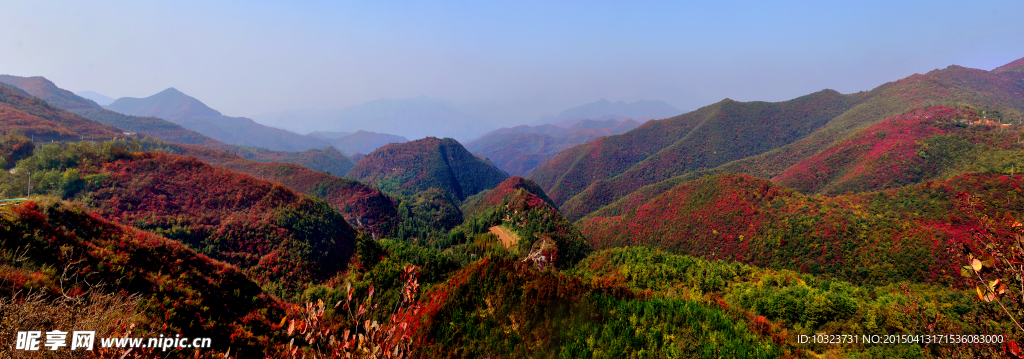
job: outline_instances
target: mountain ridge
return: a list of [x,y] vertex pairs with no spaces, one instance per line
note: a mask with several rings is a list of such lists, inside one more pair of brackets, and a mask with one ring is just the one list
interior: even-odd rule
[[[683,138],[681,133],[660,123],[686,118],[705,116],[716,116],[712,111],[735,102],[726,100],[673,119],[651,121],[632,131],[621,135],[606,137],[565,151],[541,165],[531,175],[551,196],[569,218],[578,219],[645,186],[688,173],[743,173],[764,178],[772,178],[787,168],[870,125],[928,103],[968,103],[999,111],[1010,117],[1019,116],[1024,109],[1024,93],[1020,89],[1024,76],[1014,72],[992,72],[955,66],[922,74],[915,74],[903,79],[881,85],[869,91],[845,95],[830,90],[818,93],[831,93],[846,104],[845,110],[825,104],[815,116],[827,121],[808,133],[791,133],[790,143],[780,143],[760,153],[749,153],[742,157],[721,157],[722,150],[716,150],[720,160],[708,162],[696,167],[679,167],[678,163],[694,162],[685,158],[693,156],[693,151],[678,151],[694,144],[681,142],[671,151],[668,143]],[[713,131],[695,139],[720,141],[737,138],[731,132]],[[644,142],[628,141],[633,132],[649,134]],[[601,163],[593,162],[599,159],[611,159]],[[615,150],[603,148],[614,144]]]

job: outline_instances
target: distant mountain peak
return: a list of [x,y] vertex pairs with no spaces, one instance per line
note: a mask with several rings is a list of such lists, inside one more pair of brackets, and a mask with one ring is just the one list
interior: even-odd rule
[[620,100],[614,103],[602,98],[597,101],[562,111],[558,116],[542,118],[542,123],[565,123],[569,126],[579,120],[604,118],[635,119],[642,122],[647,120],[671,117],[681,114],[680,110],[660,100],[639,101],[628,103]]
[[211,116],[222,116],[220,112],[209,107],[200,101],[180,91],[172,86],[160,92],[145,98],[132,98],[126,97],[118,99],[106,107],[112,110],[126,114],[138,116],[153,116],[171,120],[183,118]]
[[80,91],[74,94],[80,97],[90,100],[101,106],[106,106],[114,102],[115,99],[105,95],[99,93],[94,91],[84,90],[86,91]]
[[262,123],[302,133],[317,131],[332,132],[352,132],[359,130],[381,134],[390,133],[408,138],[415,139],[431,136],[461,138],[470,138],[486,132],[491,129],[488,124],[476,117],[459,110],[452,101],[424,96],[397,99],[381,98],[356,105],[338,109],[308,109],[287,111],[256,116],[257,120]]

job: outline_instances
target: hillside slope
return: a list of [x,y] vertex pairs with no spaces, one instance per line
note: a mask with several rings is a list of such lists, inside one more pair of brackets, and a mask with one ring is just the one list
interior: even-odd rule
[[[40,290],[54,300],[66,296],[81,305],[95,299],[87,295],[89,291],[111,292],[119,296],[142,296],[136,309],[142,316],[133,318],[131,312],[115,313],[124,325],[115,332],[97,333],[97,337],[122,335],[128,322],[138,323],[135,333],[181,334],[186,337],[213,337],[213,349],[258,356],[274,340],[281,340],[270,324],[285,314],[286,305],[266,293],[236,267],[198,253],[176,241],[111,222],[84,211],[73,204],[44,197],[33,197],[31,201],[14,206],[0,207],[0,261],[0,293],[26,295]],[[46,315],[33,310],[27,315]],[[63,311],[78,309],[63,307]]]
[[729,259],[763,267],[796,270],[818,274],[825,274],[856,282],[883,283],[893,278],[944,283],[953,282],[955,266],[948,251],[971,236],[977,225],[958,212],[957,193],[964,192],[977,196],[993,206],[986,215],[1011,215],[1019,219],[1024,213],[1024,177],[993,174],[968,174],[942,182],[928,183],[884,191],[831,197],[803,195],[765,180],[742,175],[715,175],[684,183],[658,195],[620,215],[606,217],[592,216],[580,221],[579,226],[595,248],[642,245],[715,259]]
[[0,75],[0,83],[5,84],[19,88],[29,94],[42,99],[53,105],[67,110],[94,109],[102,108],[98,104],[93,101],[81,97],[69,91],[57,88],[57,86],[47,79],[39,76],[33,77],[23,77],[7,75]]
[[713,167],[735,160],[765,152],[800,139],[858,103],[862,95],[844,95],[829,90],[779,103],[756,102],[742,103],[728,99],[687,114],[668,119],[651,121],[636,129],[621,135],[604,137],[566,151],[537,167],[532,176],[560,206],[567,217],[575,219],[643,186],[691,171]]
[[35,191],[80,200],[89,210],[115,222],[136,227],[186,244],[199,252],[240,267],[251,277],[283,297],[293,297],[307,286],[326,280],[345,268],[354,250],[355,232],[340,214],[325,202],[296,192],[283,186],[206,164],[190,157],[146,152],[132,144],[107,142],[99,144],[83,143],[44,146],[32,156],[18,163],[17,174],[32,173]]
[[[706,170],[710,173],[743,173],[764,178],[775,177],[791,166],[815,154],[838,141],[885,119],[925,105],[966,103],[998,112],[1009,118],[1019,118],[1024,108],[1024,74],[1011,71],[994,72],[952,66],[885,84],[868,92],[846,95],[828,91],[777,104],[721,102],[676,118],[650,122],[626,134],[604,138],[566,151],[538,167],[532,175],[561,207],[568,218],[579,218],[619,199],[640,188],[680,175]],[[773,118],[778,122],[749,123],[742,118],[758,119]],[[762,141],[756,131],[777,134],[769,141]],[[700,122],[694,118],[709,118],[708,123]],[[638,138],[652,139],[643,144]],[[599,159],[613,159],[603,163]]]
[[279,183],[295,191],[322,199],[344,215],[346,219],[352,226],[379,236],[389,236],[394,234],[398,219],[396,201],[378,190],[357,181],[315,170],[299,165],[290,163],[260,162],[251,160],[223,151],[188,145],[169,145],[170,149],[173,153],[194,157],[211,165],[250,175],[257,178]]
[[913,111],[883,121],[855,134],[792,166],[772,180],[805,193],[835,194],[881,190],[895,188],[967,172],[985,172],[1012,173],[1017,166],[1024,166],[1024,142],[1020,141],[1021,126],[1003,124],[997,113],[988,114],[974,109],[938,106]]
[[1024,114],[1024,73],[1008,71],[998,72],[967,68],[953,65],[941,70],[934,70],[924,74],[915,74],[906,78],[877,87],[869,92],[870,99],[838,117],[820,130],[801,140],[773,151],[734,162],[713,170],[714,173],[743,173],[763,178],[772,178],[799,162],[816,154],[827,147],[887,118],[900,115],[914,109],[936,105],[954,106],[962,104],[999,112],[1007,119],[1021,118]]
[[0,84],[0,131],[17,131],[38,141],[72,141],[84,139],[108,139],[124,137],[121,130],[115,127],[95,122],[50,104],[43,100],[32,96],[21,90]]

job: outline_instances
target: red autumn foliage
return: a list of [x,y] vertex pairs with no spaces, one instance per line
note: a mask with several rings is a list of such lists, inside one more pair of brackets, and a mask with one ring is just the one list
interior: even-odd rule
[[[208,337],[219,338],[213,344],[215,349],[223,351],[231,347],[235,353],[259,354],[274,334],[270,318],[284,315],[284,304],[266,294],[238,268],[197,253],[179,242],[104,220],[96,215],[87,213],[66,202],[35,203],[27,202],[17,206],[0,209],[0,236],[5,240],[0,244],[5,251],[21,250],[28,259],[37,264],[69,269],[73,275],[100,289],[110,292],[143,295],[144,320],[139,323],[143,328],[163,334],[178,333],[190,337]],[[5,269],[0,289],[8,293],[19,290],[44,289],[53,295],[74,294],[75,290],[63,292],[57,277],[42,271],[29,274],[29,280],[12,280]]]
[[950,283],[956,274],[949,270],[952,260],[946,253],[948,247],[963,242],[975,228],[958,216],[955,208],[955,194],[966,191],[984,197],[988,202],[1005,204],[995,210],[1024,214],[1024,180],[1019,176],[985,175],[971,174],[936,183],[929,183],[876,193],[829,197],[800,195],[764,180],[738,175],[709,177],[679,186],[621,216],[588,218],[580,223],[580,228],[596,249],[632,245],[648,245],[667,250],[715,259],[728,259],[773,268],[783,268],[814,273],[827,273],[856,282],[883,282],[889,278],[904,278],[916,281]]

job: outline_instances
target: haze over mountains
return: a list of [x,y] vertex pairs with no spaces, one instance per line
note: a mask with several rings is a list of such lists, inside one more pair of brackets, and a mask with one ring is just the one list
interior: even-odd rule
[[121,98],[110,104],[107,108],[127,115],[159,117],[178,124],[184,127],[204,134],[225,143],[245,146],[262,147],[274,150],[293,151],[301,151],[317,148],[324,148],[331,145],[321,140],[258,124],[247,118],[225,116],[196,99],[173,88],[169,88],[161,92],[145,98]]
[[[408,141],[408,137],[373,132],[361,129],[339,128],[336,119],[355,119],[356,125],[368,128],[405,129],[422,134],[447,133],[456,138],[478,133],[488,127],[474,116],[461,112],[451,102],[423,97],[401,100],[382,99],[336,111],[324,110],[304,110],[273,115],[283,126],[297,129],[332,128],[337,130],[317,130],[305,135],[258,124],[247,118],[226,116],[200,101],[172,87],[146,98],[122,98],[115,100],[94,92],[83,90],[82,94],[94,97],[104,105],[49,84],[15,76],[5,76],[6,81],[25,87],[46,87],[46,99],[70,110],[87,112],[94,117],[102,117],[111,121],[120,114],[145,118],[154,117],[167,120],[226,144],[264,148],[281,151],[302,151],[333,146],[347,155],[366,154],[386,144]],[[603,100],[565,110],[560,115],[545,117],[564,127],[576,127],[579,120],[590,118],[598,122],[590,123],[590,127],[613,128],[606,120],[648,119],[679,111],[660,101],[640,101],[628,104],[621,101],[614,103]],[[551,145],[529,146],[544,155],[520,159],[520,163],[507,168],[516,174],[525,174],[542,161],[561,150],[599,136],[622,132],[633,127],[621,127],[616,130],[578,131],[571,133],[547,133],[564,139],[555,141],[545,139]],[[177,136],[178,142],[198,144],[206,140],[201,138],[187,139]],[[488,154],[504,149],[492,147]],[[523,131],[521,125],[515,132],[546,132]],[[117,113],[102,113],[105,108]],[[494,134],[505,132],[499,129]],[[129,124],[121,119],[123,125]]]
[[428,136],[447,137],[463,140],[475,137],[494,128],[480,122],[477,118],[457,109],[453,102],[421,96],[404,99],[380,99],[340,109],[310,109],[289,111],[253,116],[261,123],[301,133],[307,133],[315,131],[350,131],[361,130],[382,133],[391,133],[411,139],[420,139]]
[[[864,335],[900,335],[934,330],[962,334],[989,332],[1021,341],[1013,322],[981,296],[966,295],[958,282],[965,270],[959,250],[983,251],[991,236],[1017,237],[1024,214],[1024,58],[991,71],[951,66],[850,94],[823,90],[781,102],[743,102],[726,99],[695,111],[643,123],[606,114],[564,127],[550,124],[496,129],[466,146],[451,138],[406,139],[367,131],[324,131],[301,135],[256,124],[236,133],[297,136],[324,141],[350,139],[403,141],[379,146],[355,165],[334,148],[289,152],[233,146],[155,116],[220,125],[231,118],[172,88],[146,99],[119,99],[105,109],[40,77],[0,76],[0,165],[0,191],[4,198],[27,195],[29,180],[35,186],[27,201],[0,208],[0,292],[40,290],[54,300],[68,294],[53,269],[67,263],[85,263],[89,274],[108,286],[80,285],[114,296],[140,295],[149,299],[134,306],[149,330],[205,331],[223,340],[214,350],[256,356],[274,350],[318,350],[289,331],[301,320],[290,308],[371,297],[383,309],[417,304],[415,316],[381,317],[379,323],[403,327],[419,356],[583,357],[600,352],[612,357],[671,352],[683,357],[812,357],[827,350],[834,357],[857,357],[866,352],[878,357],[995,357],[1013,353],[1004,347],[923,346],[917,343],[870,347],[807,346],[795,337],[833,330]],[[323,323],[350,330],[370,330],[341,316],[323,316]],[[413,298],[408,278],[413,271],[426,289]],[[905,314],[914,305],[935,319],[932,323]],[[497,164],[533,177],[509,177]],[[551,155],[531,172],[525,162]],[[1024,303],[1004,295],[1006,304],[1024,310]],[[171,357],[193,357],[178,350]]]
[[76,95],[91,100],[95,102],[101,106],[105,106],[109,105],[115,101],[116,99],[98,93],[93,91],[80,91],[75,93]]
[[556,116],[544,116],[534,124],[543,124],[548,123],[566,127],[574,126],[577,121],[585,119],[598,120],[617,119],[621,120],[632,119],[641,122],[653,119],[660,119],[678,115],[683,112],[662,101],[657,100],[645,101],[638,101],[631,103],[620,101],[612,103],[602,98],[595,102],[586,104],[565,110]]
[[[260,123],[301,133],[320,131],[350,132],[357,129],[374,132],[391,133],[414,139],[430,136],[441,137],[451,137],[461,141],[468,141],[494,129],[495,120],[471,114],[450,101],[421,96],[407,99],[380,99],[340,109],[306,109],[264,114],[253,117]],[[584,119],[605,120],[610,119],[643,121],[678,115],[681,111],[661,101],[638,101],[630,104],[620,101],[614,103],[602,100],[568,109],[555,116],[545,116],[535,120],[525,118],[517,120],[507,119],[502,122],[532,123],[536,124],[557,123],[564,127],[569,127]]]
[[536,166],[566,149],[592,140],[598,137],[623,133],[640,126],[640,122],[630,119],[622,121],[611,119],[607,120],[580,120],[567,128],[551,124],[532,126],[524,125],[496,130],[466,144],[466,148],[472,152],[486,157],[511,175],[528,176]]
[[359,130],[354,133],[322,131],[315,131],[306,135],[322,139],[341,151],[350,155],[361,154],[365,155],[385,145],[392,143],[400,143],[410,141],[406,138],[401,136]]

